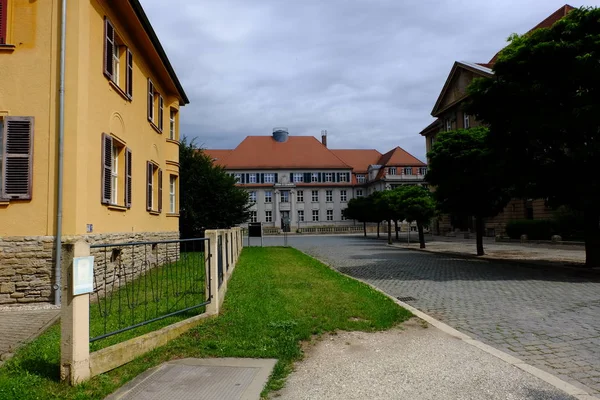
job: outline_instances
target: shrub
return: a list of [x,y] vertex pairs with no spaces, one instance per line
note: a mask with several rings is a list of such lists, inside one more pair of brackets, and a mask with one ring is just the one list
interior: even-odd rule
[[517,220],[507,223],[506,230],[507,235],[512,239],[519,239],[524,233],[531,240],[550,240],[551,236],[556,233],[555,224],[552,220]]

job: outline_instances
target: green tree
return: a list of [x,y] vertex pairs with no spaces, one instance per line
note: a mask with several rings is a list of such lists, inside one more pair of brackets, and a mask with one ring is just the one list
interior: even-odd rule
[[396,206],[408,222],[416,221],[417,225],[419,237],[420,248],[425,248],[424,227],[428,225],[436,213],[436,205],[431,193],[429,190],[421,186],[413,185],[404,185],[394,189],[396,201]]
[[392,199],[390,195],[389,196],[390,191],[376,191],[369,196],[371,203],[371,208],[372,212],[371,219],[378,223],[378,238],[379,236],[379,224],[383,221],[387,221],[388,229],[388,243],[391,244],[392,243],[391,234],[391,222],[394,217],[394,209],[392,203]]
[[205,229],[227,228],[245,222],[249,219],[249,201],[247,191],[235,186],[235,179],[227,174],[222,167],[214,165],[211,158],[195,146],[194,141],[188,143],[185,137],[180,145],[179,155],[180,169],[180,234],[182,238],[200,237]]
[[508,46],[503,50],[493,68],[493,78],[475,80],[469,88],[470,100],[467,111],[490,127],[489,144],[500,152],[506,161],[504,173],[513,177],[517,196],[532,198],[548,198],[553,206],[565,205],[574,211],[583,213],[585,223],[586,263],[588,267],[600,267],[600,174],[595,172],[600,164],[600,74],[600,8],[580,8],[572,11],[550,28],[540,29],[521,36],[513,35]]
[[[402,186],[399,187],[392,190],[383,191],[383,195],[387,203],[387,217],[391,218],[394,222],[394,226],[396,234],[396,240],[399,240],[398,225],[398,221],[401,221],[405,219],[405,213],[401,203],[400,194],[402,190]],[[391,245],[391,239],[388,235],[388,241]],[[389,229],[389,222],[388,227]]]
[[366,223],[370,222],[370,209],[369,211],[370,203],[366,197],[352,198],[348,203],[347,208],[342,211],[346,219],[350,219],[358,221],[363,223],[363,229],[365,238],[367,236]]
[[506,205],[510,198],[510,193],[507,187],[503,168],[504,164],[487,145],[488,129],[483,127],[478,127],[465,130],[458,130],[439,133],[428,155],[429,162],[426,180],[435,187],[433,194],[440,212],[474,216],[476,221],[477,255],[484,255],[483,240],[484,218],[496,216]]

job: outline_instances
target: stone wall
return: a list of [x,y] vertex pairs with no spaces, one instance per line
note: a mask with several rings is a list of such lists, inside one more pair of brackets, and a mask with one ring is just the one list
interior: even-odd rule
[[[54,298],[54,291],[52,287],[54,283],[54,236],[21,236],[17,237],[0,237],[0,304],[43,302],[52,302]],[[142,233],[126,233],[100,234],[77,236],[63,236],[63,242],[69,242],[83,239],[91,244],[154,241],[170,240],[179,238],[179,232],[146,232]],[[150,255],[155,262],[160,262],[166,260],[166,254],[161,251],[156,251]],[[178,248],[174,247],[167,250],[169,252],[178,252]]]

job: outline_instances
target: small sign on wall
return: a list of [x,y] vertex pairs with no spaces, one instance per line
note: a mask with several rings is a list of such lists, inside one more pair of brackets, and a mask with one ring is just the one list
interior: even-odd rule
[[88,233],[92,233],[93,231],[93,224],[86,224],[86,232]]
[[73,295],[78,295],[93,292],[93,279],[94,275],[93,271],[94,261],[94,256],[88,256],[86,257],[77,257],[73,258]]

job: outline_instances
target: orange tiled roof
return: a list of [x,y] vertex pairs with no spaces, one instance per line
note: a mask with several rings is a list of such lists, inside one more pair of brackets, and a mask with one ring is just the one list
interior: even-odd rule
[[231,152],[231,150],[215,149],[202,149],[203,153],[207,155],[213,159],[215,164],[220,165],[224,165],[224,162],[227,157]]
[[380,159],[377,164],[387,166],[426,166],[426,164],[415,157],[400,147],[397,147],[384,154]]
[[339,169],[348,169],[352,167],[345,163],[313,136],[289,136],[286,142],[276,142],[272,136],[247,136],[240,144],[225,157],[222,164],[228,169],[279,169],[286,168],[291,169],[310,168]]
[[[543,28],[550,28],[555,23],[567,15],[571,11],[575,8],[567,4],[566,4],[560,8],[545,19],[541,22],[528,31],[526,34],[528,34],[538,29]],[[496,62],[500,52],[497,52],[494,56],[487,64],[491,67]]]
[[369,165],[376,164],[382,155],[380,152],[374,149],[368,149],[364,150],[360,149],[332,149],[331,151],[338,157],[353,168],[353,173],[366,173]]

